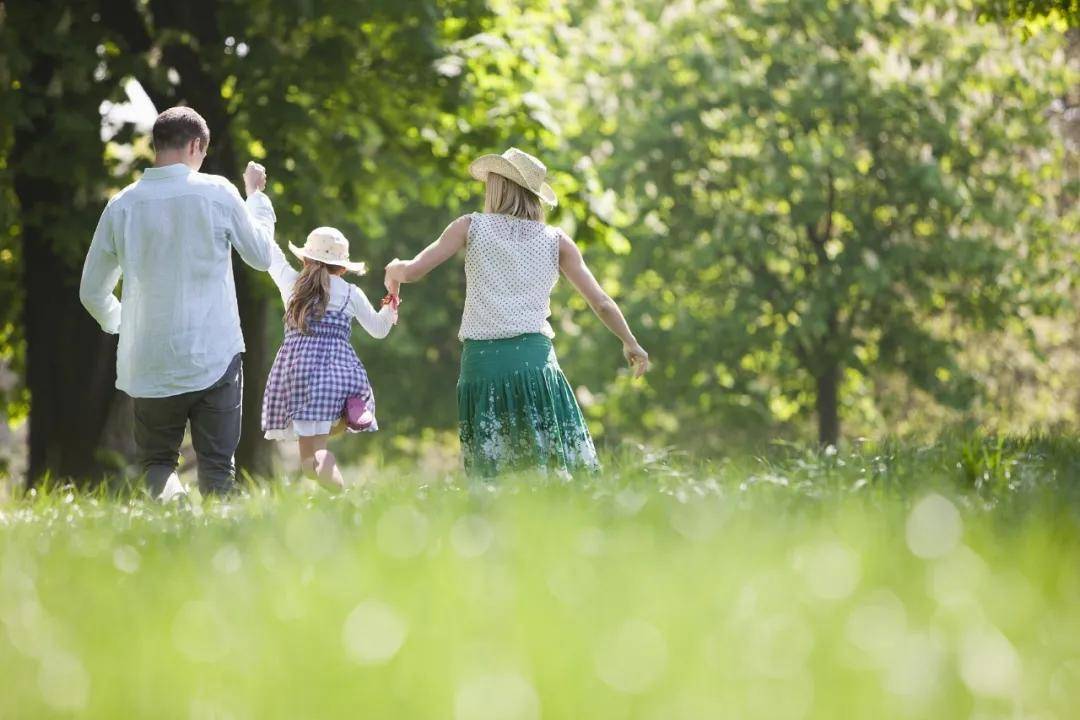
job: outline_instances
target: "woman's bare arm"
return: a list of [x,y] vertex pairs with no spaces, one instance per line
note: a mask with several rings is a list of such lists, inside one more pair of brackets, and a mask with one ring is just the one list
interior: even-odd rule
[[624,355],[632,368],[636,378],[641,376],[649,369],[649,356],[635,338],[617,304],[602,288],[586,264],[579,248],[566,234],[560,232],[559,259],[561,271],[585,299],[595,313],[610,331],[622,340],[624,348]]
[[390,293],[397,294],[401,283],[415,282],[423,277],[436,267],[443,263],[463,248],[466,242],[470,221],[469,216],[462,216],[450,224],[439,237],[411,260],[405,261],[396,258],[386,266],[385,285]]

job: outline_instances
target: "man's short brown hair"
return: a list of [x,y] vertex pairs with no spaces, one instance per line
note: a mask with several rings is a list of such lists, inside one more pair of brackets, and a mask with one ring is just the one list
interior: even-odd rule
[[159,151],[170,149],[180,149],[184,147],[192,140],[200,140],[205,148],[208,144],[211,137],[207,123],[201,115],[189,107],[177,106],[168,109],[159,114],[153,126],[152,135],[154,150]]

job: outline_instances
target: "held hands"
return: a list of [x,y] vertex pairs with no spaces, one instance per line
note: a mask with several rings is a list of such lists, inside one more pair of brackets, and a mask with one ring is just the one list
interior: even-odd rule
[[397,326],[399,318],[398,310],[401,300],[399,295],[395,293],[389,293],[381,301],[382,307],[391,307],[392,324]]
[[634,378],[639,378],[643,376],[650,366],[648,353],[636,341],[630,342],[624,344],[623,353],[632,370]]
[[246,196],[250,197],[256,192],[263,191],[266,186],[266,171],[265,166],[250,160],[245,169],[243,176],[245,187]]
[[389,294],[396,296],[399,295],[400,287],[401,283],[406,281],[406,271],[407,263],[396,258],[385,266],[385,271],[384,284]]

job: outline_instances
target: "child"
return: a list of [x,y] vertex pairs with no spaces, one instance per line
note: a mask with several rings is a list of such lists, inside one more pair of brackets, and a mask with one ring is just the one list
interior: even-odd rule
[[362,291],[341,278],[347,270],[362,275],[366,265],[349,260],[348,240],[334,227],[318,227],[309,234],[302,249],[290,244],[290,250],[304,262],[300,273],[291,268],[280,248],[274,245],[270,273],[285,301],[285,336],[269,374],[263,402],[262,429],[269,440],[298,440],[302,470],[329,488],[341,488],[345,484],[333,454],[326,449],[329,436],[347,427],[343,416],[348,398],[360,397],[368,413],[361,429],[347,428],[353,431],[376,431],[374,396],[366,371],[350,343],[351,324],[354,317],[373,338],[383,339],[397,321],[396,298],[386,298],[377,313]]

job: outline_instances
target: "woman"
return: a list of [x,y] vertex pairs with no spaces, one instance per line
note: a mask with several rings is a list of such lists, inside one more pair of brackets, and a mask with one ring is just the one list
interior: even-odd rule
[[622,340],[624,355],[638,378],[648,369],[648,356],[630,330],[617,304],[605,293],[587,267],[577,246],[562,230],[545,224],[543,203],[554,207],[558,200],[546,181],[547,169],[537,158],[513,147],[501,155],[484,155],[469,166],[471,176],[487,184],[484,212],[463,216],[451,223],[437,240],[408,262],[396,259],[386,266],[386,287],[395,296],[401,283],[415,282],[464,248],[467,293],[459,337],[464,343],[458,387],[459,427],[465,468],[472,475],[491,476],[507,470],[535,467],[570,472],[598,468],[595,448],[576,399],[558,364],[551,340],[554,334],[549,322],[551,293],[562,271],[605,325]]

